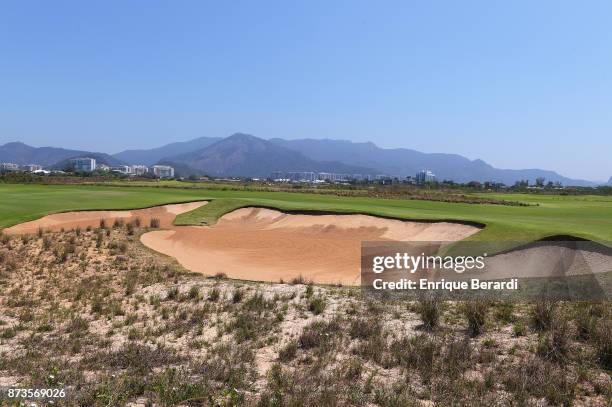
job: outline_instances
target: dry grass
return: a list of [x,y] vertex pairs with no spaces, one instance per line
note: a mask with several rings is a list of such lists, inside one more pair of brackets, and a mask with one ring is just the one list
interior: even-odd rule
[[[0,385],[26,387],[66,387],[69,398],[56,401],[56,405],[116,406],[127,405],[367,406],[462,405],[606,405],[611,396],[611,343],[610,304],[567,304],[444,303],[432,297],[413,303],[368,300],[355,288],[314,286],[299,278],[289,284],[248,283],[187,273],[169,258],[151,252],[139,243],[140,225],[134,222],[109,228],[51,233],[43,231],[27,238],[0,237]],[[0,406],[10,401],[0,395]]]

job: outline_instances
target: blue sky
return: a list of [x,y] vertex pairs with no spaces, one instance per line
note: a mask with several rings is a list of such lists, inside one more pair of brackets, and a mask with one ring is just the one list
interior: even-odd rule
[[203,136],[224,136],[240,131],[266,138],[335,138],[374,142],[383,147],[405,147],[427,152],[449,152],[482,159],[499,168],[546,168],[574,177],[602,180],[612,176],[612,60],[612,1],[274,1],[175,1],[23,1],[0,2],[0,143],[18,140],[37,146],[52,145],[109,152],[146,147]]

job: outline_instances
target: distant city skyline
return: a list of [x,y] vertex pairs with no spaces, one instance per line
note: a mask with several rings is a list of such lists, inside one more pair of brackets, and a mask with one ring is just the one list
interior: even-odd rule
[[484,1],[417,3],[398,1],[231,2],[123,2],[85,3],[73,1],[43,2],[4,2],[0,8],[0,90],[0,144],[16,140],[35,146],[52,146],[109,153],[130,149],[144,149],[200,137],[226,137],[238,131],[263,138],[321,138],[370,141],[383,148],[407,148],[425,152],[452,153],[483,160],[496,167],[512,169],[542,168],[575,178],[606,182],[612,174],[612,115],[608,114],[612,103],[612,31],[609,27],[612,3],[597,0],[586,4],[564,1],[494,3]]

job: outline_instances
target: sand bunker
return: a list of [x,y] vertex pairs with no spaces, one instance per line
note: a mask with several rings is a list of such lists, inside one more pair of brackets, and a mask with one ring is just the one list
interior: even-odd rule
[[96,228],[100,226],[100,221],[104,220],[107,226],[112,226],[116,220],[122,221],[126,223],[139,218],[143,226],[148,226],[153,218],[159,219],[161,228],[169,228],[177,215],[183,213],[193,210],[207,203],[208,202],[190,202],[192,203],[173,204],[143,209],[133,210],[103,211],[86,211],[70,212],[48,215],[36,220],[24,223],[5,229],[3,233],[12,234],[32,234],[37,232],[41,228],[46,231],[51,231],[70,230],[79,227],[84,229],[88,227]]
[[537,242],[526,248],[522,248],[506,253],[496,255],[487,259],[485,270],[479,273],[479,278],[492,280],[497,279],[543,277],[551,277],[587,275],[612,272],[612,249],[588,241],[568,242],[543,241]]
[[145,245],[157,251],[174,257],[187,269],[209,275],[223,273],[232,278],[276,282],[280,280],[289,281],[300,276],[318,283],[357,285],[360,281],[360,253],[361,241],[376,240],[429,241],[457,241],[476,233],[479,229],[473,226],[446,222],[430,223],[400,221],[364,215],[295,215],[262,208],[242,208],[225,215],[215,225],[174,227],[167,230],[149,232],[142,235],[141,240]]

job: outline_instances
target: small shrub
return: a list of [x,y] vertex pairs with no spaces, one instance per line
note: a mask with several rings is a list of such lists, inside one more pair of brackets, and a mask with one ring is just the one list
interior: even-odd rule
[[239,288],[236,288],[233,293],[232,298],[232,302],[235,304],[241,302],[244,296],[244,291]]
[[505,323],[511,323],[515,321],[514,310],[514,303],[509,301],[502,301],[496,305],[494,315],[496,320]]
[[52,244],[52,240],[48,236],[44,236],[42,240],[42,246],[44,250],[49,250]]
[[597,323],[596,308],[589,304],[581,304],[576,308],[575,318],[577,333],[578,338],[584,340],[588,340],[594,335],[597,328]]
[[218,301],[220,297],[220,291],[218,287],[214,287],[209,293],[208,298],[209,301],[214,302]]
[[422,376],[426,379],[431,376],[436,354],[441,349],[441,343],[437,340],[423,333],[410,337],[406,336],[400,338],[392,342],[389,347],[393,364],[406,368],[418,369]]
[[128,331],[127,339],[133,341],[139,339],[141,336],[140,332],[134,327],[131,327]]
[[612,370],[612,321],[608,318],[601,319],[601,321],[599,326],[594,330],[593,341],[596,349],[598,362],[605,370]]
[[0,338],[5,339],[10,339],[16,336],[16,330],[12,328],[6,328],[8,329],[4,329],[0,334]]
[[419,298],[416,310],[420,317],[423,324],[424,328],[431,330],[435,328],[439,325],[439,319],[442,313],[442,302],[437,296],[433,295],[425,295]]
[[380,320],[376,318],[360,318],[352,321],[350,325],[349,331],[349,335],[354,339],[361,339],[363,340],[368,339],[374,336],[380,336],[382,329],[382,325]]
[[549,300],[542,300],[536,302],[532,310],[532,321],[534,328],[541,331],[549,329],[551,325],[554,318],[557,304],[553,301]]
[[543,358],[555,361],[563,361],[569,353],[570,343],[570,337],[569,326],[567,320],[558,316],[556,316],[548,328],[548,332],[541,335],[539,341],[537,351],[538,355]]
[[299,276],[294,278],[291,280],[291,284],[296,285],[301,284],[305,284],[305,280],[304,276],[300,274]]
[[96,248],[100,248],[102,245],[104,239],[104,235],[102,232],[98,232],[96,236]]
[[67,259],[67,254],[63,247],[56,247],[54,250],[54,254],[56,259],[58,263],[64,263]]
[[113,241],[108,246],[111,251],[112,254],[119,253],[125,254],[127,251],[127,243],[122,241],[119,242]]
[[175,286],[168,289],[166,297],[166,300],[175,300],[177,299],[179,294],[179,290],[178,287]]
[[330,350],[335,345],[335,341],[333,339],[337,338],[340,334],[341,328],[337,321],[333,320],[331,321],[315,321],[304,328],[298,340],[299,347],[303,349],[309,349],[318,348],[324,351]]
[[314,315],[318,315],[322,313],[325,310],[326,304],[325,300],[321,297],[315,297],[310,299],[308,306],[309,311],[313,313]]
[[363,364],[360,359],[356,358],[350,358],[342,367],[343,375],[345,379],[350,380],[357,380],[361,378],[363,370]]
[[160,219],[158,218],[151,218],[150,221],[150,228],[159,228],[160,226]]
[[195,286],[191,286],[189,291],[187,295],[188,299],[192,300],[196,300],[199,299],[199,287],[194,285]]
[[514,324],[513,328],[513,332],[514,336],[518,337],[525,336],[527,331],[527,327],[526,326],[522,321],[519,321]]
[[78,316],[76,316],[71,319],[65,330],[70,334],[71,337],[82,337],[88,332],[89,326],[88,321]]
[[278,357],[281,362],[287,362],[292,360],[296,355],[298,347],[298,345],[297,341],[289,341],[279,352],[279,357]]
[[514,402],[510,405],[531,405],[530,400],[534,397],[539,398],[543,397],[547,399],[548,405],[561,406],[569,406],[574,405],[575,392],[577,383],[572,375],[567,372],[564,366],[559,365],[538,357],[532,356],[514,367],[510,367],[502,374],[501,381],[512,396]]
[[106,221],[104,219],[100,219],[99,224],[99,228],[102,229],[106,229]]
[[489,307],[489,303],[486,301],[478,299],[463,302],[462,311],[468,322],[468,331],[469,335],[473,337],[483,333],[486,317],[487,311]]

